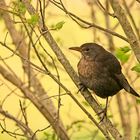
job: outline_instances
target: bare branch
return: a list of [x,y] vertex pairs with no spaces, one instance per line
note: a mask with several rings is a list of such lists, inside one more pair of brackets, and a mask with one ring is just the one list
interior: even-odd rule
[[119,21],[122,27],[122,28],[124,31],[128,39],[131,46],[138,61],[139,63],[140,61],[140,43],[135,34],[134,33],[134,32],[124,12],[124,11],[120,5],[118,0],[110,0],[111,5],[114,11],[114,13]]
[[110,13],[108,9],[106,9],[100,1],[101,0],[96,0],[97,6],[98,4],[101,9],[102,10],[107,14],[113,17],[114,19],[115,15],[111,13]]
[[[80,88],[79,85],[79,79],[77,75],[71,66],[69,62],[56,43],[52,36],[48,30],[48,28],[47,27],[43,28],[43,26],[41,22],[40,21],[39,25],[41,33],[44,31],[48,31],[49,32],[45,32],[47,33],[43,35],[46,40],[49,44],[52,49],[56,55],[58,59],[64,67],[67,72],[70,76],[75,84]],[[101,110],[100,107],[96,101],[91,95],[88,90],[85,90],[82,94],[89,103],[90,105],[95,111],[97,113]],[[105,124],[107,128],[110,132],[114,138],[118,139],[119,140],[123,139],[122,138],[121,134],[118,131],[111,123],[107,118],[107,121],[104,122],[104,126]],[[23,2],[26,6],[30,14],[35,14],[35,10],[33,8],[29,3],[27,0],[22,0]],[[107,131],[102,131],[102,133],[106,136],[108,136],[106,132]],[[71,96],[77,104],[76,99],[72,97],[72,94]],[[99,127],[98,124],[95,123],[97,122],[93,122],[97,125],[95,126]]]
[[[93,27],[105,32],[106,33],[108,33],[122,39],[123,40],[127,42],[128,42],[128,39],[121,35],[117,33],[112,31],[113,30],[106,29],[93,23],[88,22],[84,20],[72,13],[65,9],[67,8],[64,8],[64,5],[61,7],[59,2],[59,6],[58,3],[56,1],[48,0],[52,3],[67,14],[73,19],[71,20],[74,20],[80,27],[85,28],[89,28]],[[85,26],[82,25],[85,24]]]
[[124,6],[126,10],[128,15],[129,15],[130,19],[131,20],[133,25],[138,38],[140,41],[140,30],[138,28],[132,15],[126,2],[126,0],[123,0]]
[[[2,109],[2,107],[0,107],[0,113],[7,118],[8,118],[14,121],[15,123],[16,121],[16,123],[21,129],[24,133],[25,134],[10,133],[12,132],[8,131],[2,127],[2,125],[0,126],[4,129],[2,130],[8,133],[16,136],[17,135],[22,136],[26,135],[26,137],[30,139],[32,137],[34,133],[32,131],[27,125],[20,121],[16,118],[7,112]],[[35,136],[33,140],[36,140],[36,138]]]

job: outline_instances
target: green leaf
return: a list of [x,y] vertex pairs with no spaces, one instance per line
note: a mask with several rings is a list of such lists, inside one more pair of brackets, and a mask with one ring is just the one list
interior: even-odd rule
[[139,63],[133,67],[132,68],[132,69],[130,70],[135,71],[139,73],[140,73],[140,63]]
[[140,99],[136,99],[136,103],[139,104],[140,104]]
[[121,47],[120,50],[125,53],[129,52],[131,49],[127,46],[123,46],[125,47]]
[[24,15],[26,11],[26,7],[25,6],[23,2],[22,4],[22,2],[18,0],[18,1],[12,3],[15,5],[15,9],[14,10],[19,13]]
[[115,54],[118,59],[123,63],[127,62],[130,56],[130,53],[128,53],[131,49],[127,46],[123,47],[122,47],[116,50]]
[[127,62],[130,56],[130,54],[125,54],[123,51],[119,50],[117,52],[116,50],[116,54],[115,52],[117,58],[123,63]]
[[33,16],[32,14],[30,19],[27,19],[27,22],[32,25],[34,26],[39,22],[39,18],[38,14],[34,14]]
[[21,2],[19,2],[18,9],[18,10],[21,14],[25,14],[26,10],[26,9],[25,5]]
[[65,23],[64,21],[62,21],[58,22],[56,25],[52,25],[52,29],[55,30],[60,30],[63,26]]

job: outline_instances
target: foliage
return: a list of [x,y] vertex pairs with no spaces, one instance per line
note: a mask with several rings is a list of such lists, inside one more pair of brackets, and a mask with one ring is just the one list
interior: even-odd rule
[[20,14],[23,15],[25,14],[27,9],[26,8],[24,4],[20,1],[19,0],[14,2],[13,3],[15,7],[14,10]]
[[35,15],[30,15],[32,16],[28,19],[27,20],[28,23],[34,26],[39,22],[39,15],[37,14],[33,14]]
[[127,46],[123,47],[122,47],[116,50],[115,54],[118,59],[123,63],[126,63],[130,57],[131,54],[129,52],[132,50]]
[[61,21],[57,23],[56,24],[51,26],[52,31],[53,30],[57,30],[57,31],[61,29],[65,23],[64,21]]
[[133,66],[131,70],[133,71],[137,71],[135,72],[140,73],[140,63],[136,64],[134,67]]
[[140,99],[137,98],[136,101],[137,104],[140,104]]

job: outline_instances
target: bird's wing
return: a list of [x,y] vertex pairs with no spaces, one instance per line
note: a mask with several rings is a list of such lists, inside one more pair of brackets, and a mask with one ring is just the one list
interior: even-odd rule
[[119,62],[115,56],[110,53],[106,51],[106,53],[103,53],[97,56],[96,60],[97,64],[99,62],[102,66],[102,67],[106,69],[106,71],[110,72],[112,74],[121,74],[121,66]]
[[132,88],[125,77],[121,71],[121,66],[119,62],[116,57],[111,54],[112,53],[107,52],[106,54],[103,54],[98,57],[96,61],[101,63],[102,66],[105,70],[118,84],[119,86],[120,84],[120,87],[125,89],[128,92],[138,97],[140,97],[140,95],[138,95],[136,91]]
[[121,87],[125,89],[126,91],[130,93],[131,91],[131,87],[128,82],[127,80],[121,71],[121,66],[119,62],[116,57],[109,53],[108,55],[109,55],[108,59],[105,60],[106,66],[107,64],[107,69],[110,73],[113,79],[117,80],[116,81],[120,86]]
[[131,88],[128,82],[123,74],[123,73],[119,74],[115,74],[116,79],[121,86],[128,92],[130,93],[131,92]]
[[122,74],[121,70],[121,66],[119,62],[115,56],[108,52],[107,52],[103,54],[102,53],[99,57],[98,55],[97,62],[100,62],[102,66],[108,74],[109,75],[119,84],[117,85],[121,85],[119,86],[125,89],[129,92],[130,91],[130,87],[129,84],[125,78],[126,77]]

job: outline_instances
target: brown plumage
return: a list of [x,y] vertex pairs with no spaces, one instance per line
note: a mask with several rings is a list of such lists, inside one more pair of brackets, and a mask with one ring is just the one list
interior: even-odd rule
[[95,43],[86,43],[78,47],[73,47],[69,49],[74,50],[81,52],[80,53],[82,54],[82,58],[80,60],[78,64],[78,69],[79,77],[81,82],[85,87],[90,89],[94,91],[96,95],[102,98],[107,98],[116,94],[122,89],[124,89],[131,94],[135,96],[140,97],[140,95],[136,93],[136,92],[130,85],[121,71],[121,66],[119,62],[114,55],[107,51],[101,46]]

